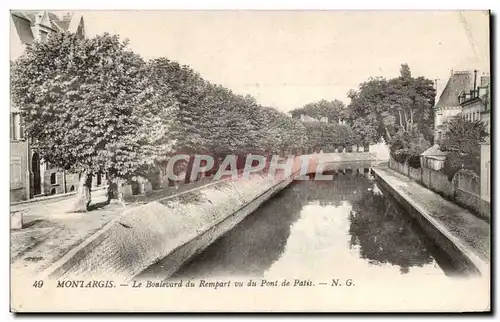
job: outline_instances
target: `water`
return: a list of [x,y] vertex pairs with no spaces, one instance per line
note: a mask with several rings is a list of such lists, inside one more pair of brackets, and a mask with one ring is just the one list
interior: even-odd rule
[[301,276],[328,277],[342,275],[384,277],[403,275],[412,277],[433,275],[445,277],[455,273],[446,256],[436,249],[410,217],[389,197],[380,190],[368,168],[335,171],[333,181],[314,181],[294,182],[246,218],[238,225],[181,268],[171,279],[191,278],[242,277],[296,277]]

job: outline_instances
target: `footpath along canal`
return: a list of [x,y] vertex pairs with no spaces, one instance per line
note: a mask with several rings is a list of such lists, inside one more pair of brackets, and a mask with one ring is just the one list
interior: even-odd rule
[[[292,276],[291,282],[306,285],[311,282],[308,277],[322,278],[330,283],[332,277],[360,275],[377,278],[403,275],[408,278],[418,278],[431,275],[438,279],[459,274],[445,253],[436,247],[407,213],[377,183],[370,171],[371,163],[338,163],[330,173],[334,180],[324,181],[296,181],[269,200],[235,227],[179,269],[169,280],[214,279],[241,277],[254,279],[258,283],[271,283],[280,278]],[[169,277],[162,274],[165,270],[161,261],[142,273],[140,278],[163,279]]]

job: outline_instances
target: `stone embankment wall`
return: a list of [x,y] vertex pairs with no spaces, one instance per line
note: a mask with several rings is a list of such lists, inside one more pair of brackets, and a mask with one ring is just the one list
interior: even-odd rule
[[[484,275],[488,273],[488,264],[481,258],[477,254],[472,248],[468,246],[454,235],[457,231],[453,229],[451,230],[437,220],[431,213],[435,206],[425,207],[418,198],[413,197],[399,187],[380,169],[374,168],[373,172],[381,188],[388,193],[417,221],[419,225],[429,238],[447,255],[453,266],[458,271],[470,275],[475,275],[477,274]],[[464,221],[461,224],[465,223],[470,224]]]
[[443,172],[425,168],[414,169],[406,163],[399,163],[390,158],[389,163],[389,167],[394,170],[409,177],[431,190],[438,193],[472,212],[479,217],[486,220],[490,220],[491,210],[490,203],[480,198],[480,178],[468,172],[461,171],[457,172],[452,180],[449,180],[447,175]]
[[[156,275],[164,278],[174,273],[181,265],[204,249],[254,211],[267,200],[290,184],[301,171],[301,158],[297,157],[290,175],[286,175],[281,171],[271,177],[266,173],[253,173],[248,177],[230,178],[214,182],[125,211],[121,216],[109,223],[84,242],[69,252],[45,271],[42,275],[57,279],[95,277],[128,280],[145,273]],[[353,161],[366,160],[362,153],[344,153],[344,159],[338,159],[329,154],[315,154],[309,161],[307,173],[315,173],[319,162],[323,163],[326,170],[332,165],[340,161],[346,161],[346,157]],[[147,271],[160,260],[163,267],[161,272]]]
[[163,278],[173,273],[185,262],[197,254],[255,210],[264,202],[291,183],[299,168],[294,166],[294,173],[288,177],[282,176],[269,177],[265,174],[251,174],[249,178],[240,178],[236,180],[225,179],[141,206],[124,211],[123,215],[114,220],[63,257],[46,270],[42,275],[52,278],[64,279],[69,278],[87,278],[91,277],[120,279],[126,281],[131,279],[162,259],[165,263],[165,270],[160,273]]

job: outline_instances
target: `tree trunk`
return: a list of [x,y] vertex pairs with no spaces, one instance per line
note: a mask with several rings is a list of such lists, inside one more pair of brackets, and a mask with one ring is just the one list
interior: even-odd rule
[[155,177],[153,183],[153,188],[154,190],[158,190],[163,189],[163,180],[162,182],[163,174],[161,168],[157,168],[155,173]]
[[138,194],[141,195],[145,194],[145,180],[144,178],[140,178],[137,180],[138,188]]
[[221,158],[219,154],[214,154],[213,159],[214,157],[214,165],[211,171],[210,172],[210,176],[214,176],[219,170],[219,168],[221,164]]
[[184,181],[187,185],[188,184],[191,182],[191,179],[190,179],[193,168],[194,160],[195,156],[193,155],[191,155],[188,162],[186,172],[186,176]]
[[[392,138],[386,126],[385,128],[386,134],[388,138],[388,141],[391,141],[392,139]],[[390,142],[385,142],[388,143]]]
[[92,175],[86,171],[82,171],[80,179],[78,185],[74,207],[73,212],[86,212],[91,201],[91,193]]
[[120,178],[109,178],[108,195],[108,202],[112,202],[110,201],[115,200],[124,207],[126,205],[125,204],[123,196],[123,182],[124,180]]
[[410,130],[413,130],[413,119],[414,113],[412,109],[410,111],[411,115],[410,113],[411,116],[410,121],[411,126]]

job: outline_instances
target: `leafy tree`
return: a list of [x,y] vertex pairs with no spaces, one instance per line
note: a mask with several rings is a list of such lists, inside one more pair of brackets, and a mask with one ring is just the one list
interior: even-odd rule
[[150,74],[156,90],[162,95],[172,96],[177,101],[178,107],[175,117],[176,143],[174,149],[179,152],[200,152],[207,144],[207,137],[202,119],[206,110],[206,105],[200,104],[205,101],[209,85],[201,76],[186,65],[181,65],[166,58],[157,58],[149,62]]
[[357,145],[364,146],[371,144],[369,143],[374,143],[379,141],[380,137],[377,132],[376,128],[372,126],[375,120],[370,120],[371,115],[364,118],[358,118],[354,119],[351,123],[352,123],[353,140]]
[[417,128],[414,128],[410,131],[405,131],[401,129],[393,136],[390,142],[391,148],[391,157],[395,160],[402,163],[407,162],[414,168],[420,168],[420,155],[431,146],[429,142],[425,139],[423,135]]
[[411,132],[417,125],[426,140],[432,140],[433,121],[432,121],[435,92],[432,81],[423,77],[413,78],[407,64],[402,64],[400,76],[389,80],[382,78],[372,78],[361,84],[358,91],[351,90],[348,95],[351,100],[349,107],[351,124],[358,119],[363,119],[364,124],[370,134],[376,131],[377,137],[370,136],[371,143],[376,143],[380,137],[384,137],[386,142],[390,142],[395,134],[400,130]]
[[[180,103],[175,119],[177,138],[174,151],[186,153],[208,153],[215,157],[217,167],[217,160],[228,154],[235,154],[240,155],[239,161],[244,161],[243,155],[250,153],[276,153],[287,149],[294,148],[305,142],[305,128],[297,121],[283,113],[271,108],[262,106],[251,96],[237,95],[230,90],[219,85],[212,84],[204,80],[195,72],[186,66],[182,66],[165,58],[161,58],[151,61],[150,67],[154,76],[155,88],[163,95],[172,95]],[[186,176],[190,176],[189,165]]]
[[307,104],[301,108],[295,109],[290,112],[293,118],[300,119],[301,114],[304,114],[319,120],[323,117],[327,117],[329,122],[337,122],[340,120],[346,119],[348,115],[348,112],[345,105],[342,101],[336,99],[331,101],[324,100]]
[[445,132],[440,149],[443,151],[457,152],[461,154],[471,154],[480,153],[480,143],[484,141],[484,138],[488,135],[485,129],[485,125],[479,121],[469,121],[463,118],[455,118],[450,121],[447,128],[447,132]]
[[485,125],[479,121],[469,121],[463,118],[454,118],[447,125],[447,130],[441,143],[440,150],[447,152],[450,152],[445,161],[444,170],[451,179],[458,170],[462,168],[471,170],[479,174],[480,172],[480,144],[488,134],[485,129]]
[[313,123],[305,123],[308,140],[308,147],[314,151],[318,151],[322,150],[326,152],[334,151],[336,147],[343,147],[352,146],[354,143],[354,135],[351,128],[349,126],[332,123],[315,122]]
[[156,93],[147,76],[148,70],[144,61],[137,55],[127,49],[127,43],[120,41],[118,37],[107,34],[89,39],[80,39],[75,35],[67,33],[52,34],[47,43],[35,43],[12,65],[12,95],[14,103],[20,107],[22,115],[26,121],[26,133],[35,141],[35,146],[45,160],[61,168],[81,173],[81,177],[76,197],[75,211],[85,211],[90,203],[90,188],[92,176],[97,173],[107,173],[111,181],[136,175],[143,169],[153,164],[155,157],[169,146],[168,134],[170,123],[164,121],[175,108],[175,102]]

